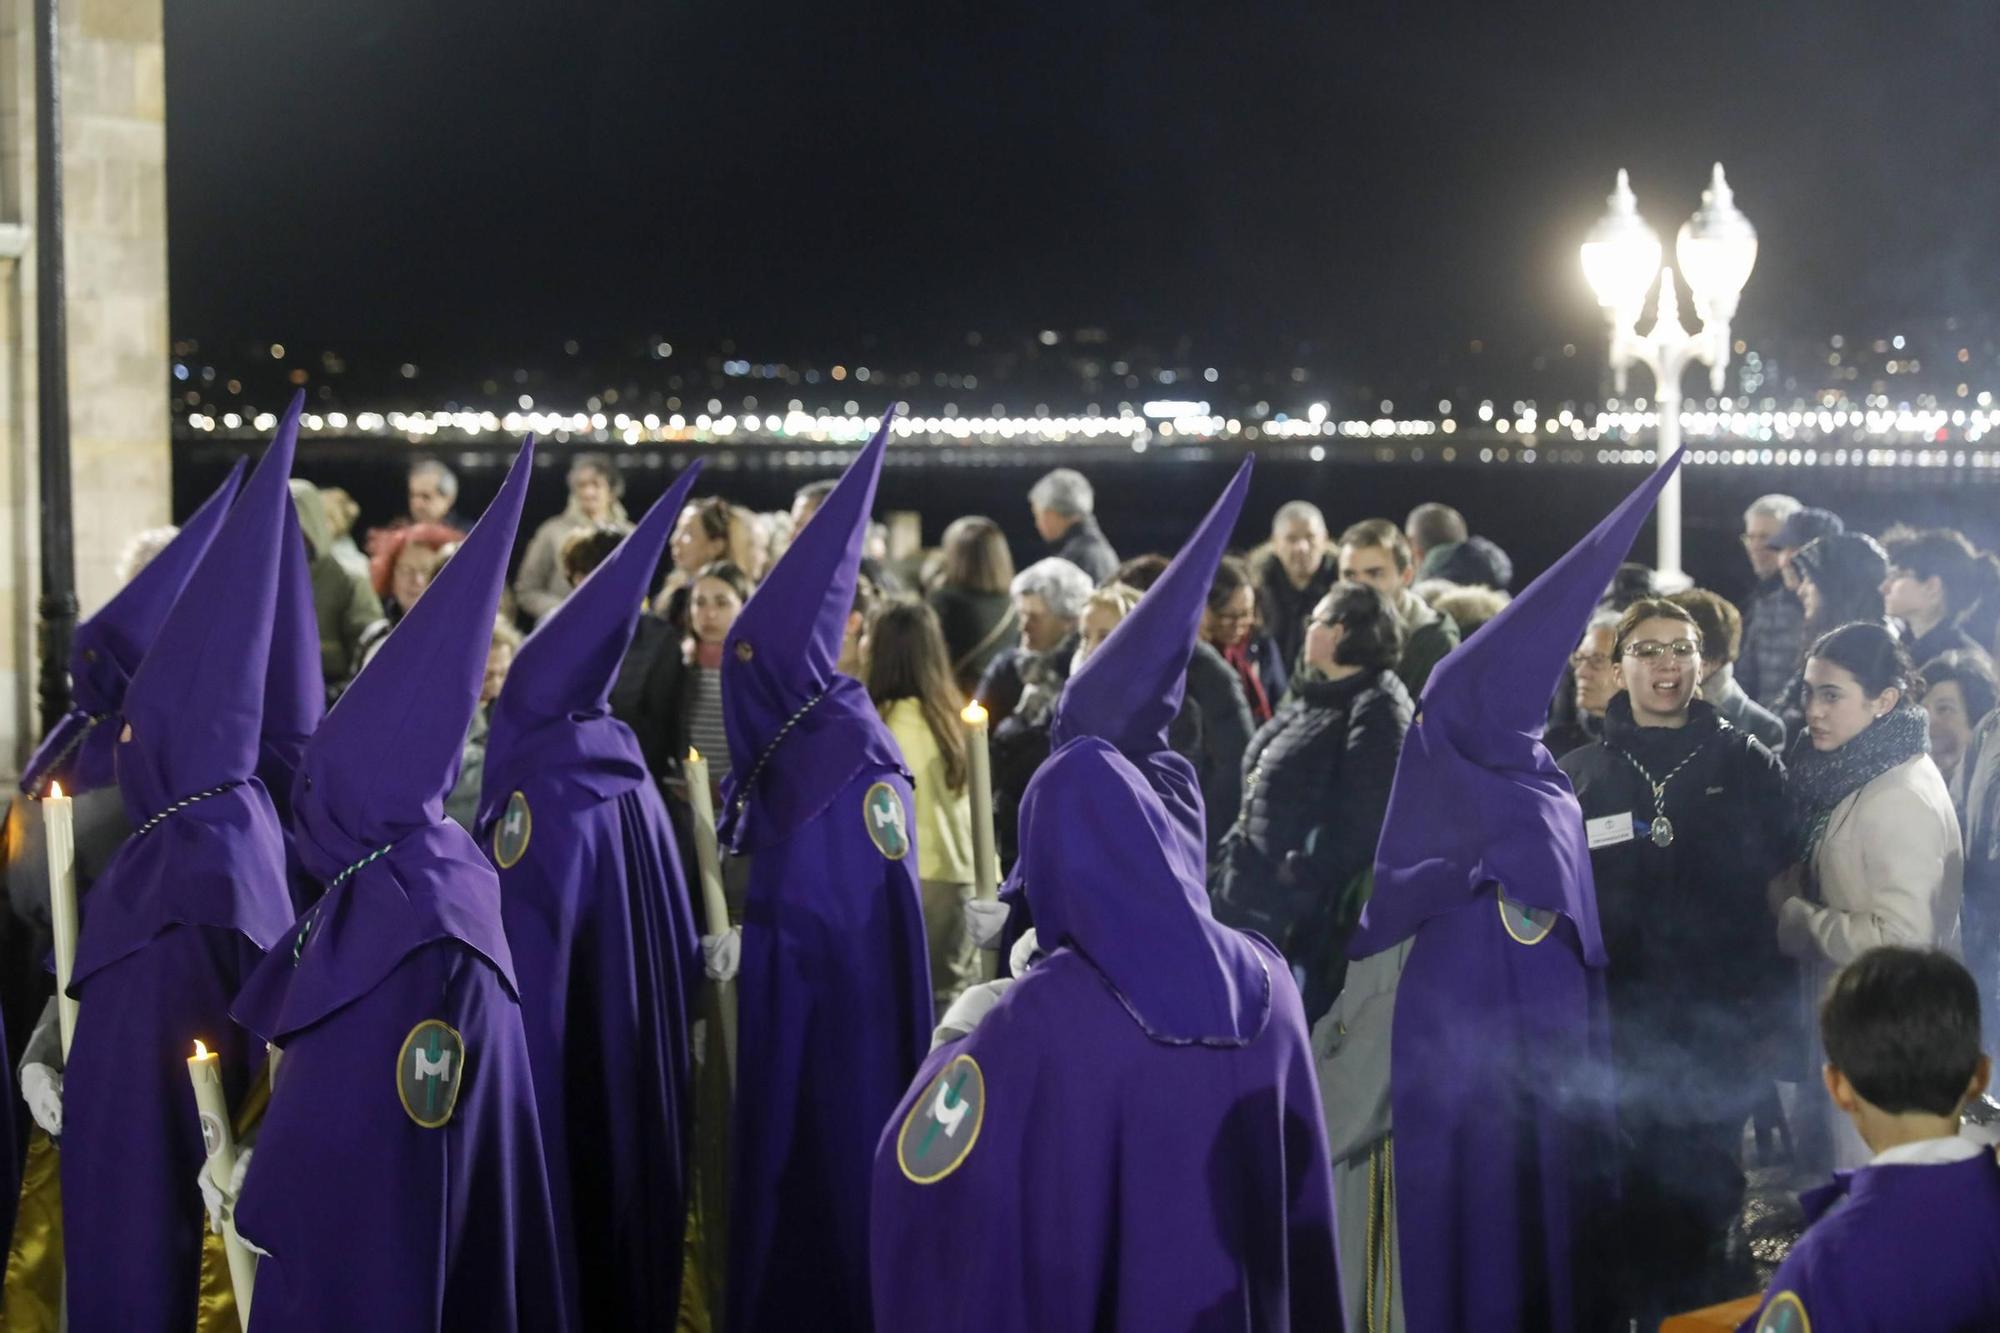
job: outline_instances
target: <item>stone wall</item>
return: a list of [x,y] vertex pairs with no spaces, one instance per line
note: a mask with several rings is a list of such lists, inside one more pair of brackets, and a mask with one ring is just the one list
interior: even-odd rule
[[[68,348],[77,589],[85,615],[113,591],[115,560],[131,533],[169,521],[168,298],[166,256],[164,77],[161,0],[63,0],[65,234],[68,290]],[[29,243],[17,263],[0,258],[0,443],[8,457],[0,486],[0,771],[12,773],[39,730],[34,713],[35,609],[39,580],[35,414],[34,139],[33,8],[29,0],[0,0],[0,222],[25,225]]]

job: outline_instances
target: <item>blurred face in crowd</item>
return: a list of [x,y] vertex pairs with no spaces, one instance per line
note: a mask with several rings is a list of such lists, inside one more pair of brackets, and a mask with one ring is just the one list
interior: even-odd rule
[[1758,514],[1746,519],[1742,540],[1754,572],[1759,579],[1766,579],[1778,571],[1781,563],[1780,553],[1769,548],[1783,526],[1782,521],[1772,515]]
[[697,581],[692,590],[690,601],[690,624],[699,642],[712,645],[723,643],[743,604],[734,587],[719,579],[707,578]]
[[1315,607],[1307,627],[1304,642],[1304,657],[1307,664],[1323,672],[1332,673],[1338,665],[1337,658],[1338,646],[1344,636],[1345,627],[1335,622],[1336,604],[1330,595]]
[[1580,710],[1594,716],[1601,716],[1618,689],[1618,681],[1611,655],[1615,638],[1614,630],[1608,626],[1587,630],[1571,660],[1576,683],[1576,701]]
[[1932,757],[1946,778],[1950,779],[1962,763],[1977,719],[1970,719],[1960,684],[1956,681],[1944,681],[1928,689],[1922,703],[1927,714]]
[[1909,568],[1893,565],[1881,586],[1886,613],[1906,620],[1928,622],[1942,618],[1946,611],[1942,580],[1934,576],[1927,579],[1920,578]]
[[594,522],[602,521],[609,515],[612,497],[609,481],[602,473],[591,467],[576,472],[570,479],[571,491],[585,517]]
[[412,606],[430,584],[442,561],[440,550],[413,542],[407,542],[398,554],[391,576],[391,594],[397,603],[406,611]]
[[1821,608],[1821,599],[1818,587],[1813,580],[1803,575],[1794,567],[1786,565],[1787,583],[1792,585],[1805,614],[1808,623],[1813,623],[1819,615]]
[[1256,613],[1255,595],[1253,589],[1246,585],[1235,590],[1219,611],[1212,606],[1204,608],[1201,631],[1203,638],[1218,648],[1233,647],[1247,639],[1254,625]]
[[1039,653],[1054,649],[1076,626],[1076,621],[1055,615],[1038,594],[1024,593],[1015,597],[1015,607],[1021,630],[1021,643],[1026,650]]
[[689,506],[683,510],[670,542],[670,551],[676,568],[689,575],[715,560],[723,558],[727,551],[727,538],[711,538],[703,527],[698,508]]
[[1090,653],[1098,647],[1122,619],[1122,615],[1114,608],[1100,604],[1091,604],[1080,621],[1080,641],[1074,664],[1080,666]]
[[1816,751],[1837,750],[1897,705],[1901,692],[1893,687],[1871,697],[1850,670],[1824,658],[1809,658],[1805,671],[1804,711],[1810,740]]
[[1293,518],[1273,526],[1272,543],[1284,572],[1295,587],[1304,588],[1318,570],[1327,541],[1327,534],[1322,524],[1303,518]]
[[421,523],[442,523],[450,512],[451,502],[440,490],[437,474],[427,470],[410,474],[408,482],[408,507],[411,520]]
[[1690,624],[1668,617],[1654,617],[1639,622],[1624,643],[1614,668],[1617,683],[1629,697],[1635,721],[1641,726],[1678,726],[1683,724],[1701,672],[1698,632]]
[[480,699],[481,704],[489,704],[496,700],[501,691],[515,655],[515,649],[512,644],[496,640],[490,646],[483,677]]
[[797,495],[790,510],[792,527],[791,531],[794,539],[798,535],[817,512],[823,502],[823,497],[814,495]]
[[1059,540],[1078,519],[1030,504],[1034,524],[1039,535],[1047,542],[1053,543]]
[[1392,607],[1396,606],[1402,593],[1410,583],[1413,571],[1398,569],[1393,551],[1379,546],[1342,546],[1340,554],[1340,580],[1365,584],[1382,593]]

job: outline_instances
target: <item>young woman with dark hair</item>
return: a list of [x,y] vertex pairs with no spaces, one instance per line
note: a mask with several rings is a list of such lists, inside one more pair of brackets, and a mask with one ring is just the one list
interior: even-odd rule
[[1286,670],[1269,635],[1263,631],[1256,589],[1246,564],[1238,557],[1224,556],[1218,566],[1201,623],[1201,638],[1214,647],[1235,670],[1255,723],[1261,725],[1270,720],[1274,707],[1286,689]]
[[976,949],[967,930],[966,905],[973,897],[975,876],[971,829],[972,813],[967,787],[968,751],[960,710],[964,702],[951,678],[945,644],[934,612],[922,603],[893,602],[879,607],[869,620],[862,644],[863,677],[868,693],[898,743],[913,778],[919,872],[936,1013],[940,1020],[954,999],[978,978]]
[[[1889,571],[1888,557],[1880,544],[1864,533],[1842,532],[1814,539],[1791,556],[1786,566],[1787,576],[1795,579],[1798,600],[1804,611],[1804,644],[1809,645],[1836,628],[1853,623],[1875,623],[1890,627],[1885,617],[1883,590]],[[1786,725],[1788,742],[1796,751],[1802,744],[1805,657],[1801,657],[1781,701],[1780,716]]]
[[[1891,944],[1959,950],[1963,865],[1958,821],[1943,779],[1928,752],[1928,722],[1919,702],[1921,685],[1896,634],[1881,622],[1847,624],[1819,637],[1807,652],[1804,742],[1794,748],[1787,783],[1800,836],[1800,865],[1772,885],[1770,900],[1782,952],[1805,963],[1809,996],[1818,994],[1834,971],[1872,947]],[[1850,1125],[1821,1116],[1832,1131],[1837,1166],[1865,1165],[1869,1155]]]

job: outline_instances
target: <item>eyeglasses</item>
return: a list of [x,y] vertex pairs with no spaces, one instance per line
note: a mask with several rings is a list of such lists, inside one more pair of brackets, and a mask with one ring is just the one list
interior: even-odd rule
[[1650,640],[1635,641],[1624,646],[1623,655],[1653,661],[1670,652],[1675,658],[1684,659],[1694,656],[1698,651],[1698,643],[1688,639],[1679,639],[1668,643]]

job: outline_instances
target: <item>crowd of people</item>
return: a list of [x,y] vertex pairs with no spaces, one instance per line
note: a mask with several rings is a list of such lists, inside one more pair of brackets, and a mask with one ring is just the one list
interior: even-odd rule
[[[346,492],[280,476],[301,548],[327,723],[437,682],[383,680],[457,653],[476,682],[431,793],[508,877],[532,843],[520,740],[550,719],[617,726],[648,795],[624,814],[623,857],[657,824],[674,896],[712,982],[744,985],[744,1096],[839,1098],[831,1081],[897,1067],[895,1119],[860,1095],[909,1183],[958,1170],[945,1148],[973,1076],[979,1116],[1008,1062],[1001,998],[1063,943],[1085,954],[1142,1032],[1167,1046],[1255,1049],[1243,979],[1277,966],[1294,1008],[1316,1123],[1304,1140],[1329,1164],[1327,1290],[1302,1252],[1291,1306],[1358,1328],[1623,1327],[1747,1293],[1756,1281],[1734,1232],[1754,1155],[1784,1153],[1802,1167],[1973,1161],[1971,1152],[1895,1158],[1894,1146],[1951,1136],[1980,1095],[2000,1009],[2000,561],[1945,528],[1864,534],[1786,494],[1759,498],[1742,517],[1751,594],[1738,602],[1623,561],[1643,507],[1620,509],[1626,528],[1518,591],[1511,559],[1452,506],[1426,502],[1399,521],[1286,501],[1237,551],[1243,476],[1181,554],[1119,552],[1081,472],[1052,470],[1024,498],[1044,549],[1017,553],[991,516],[957,517],[932,549],[892,550],[853,474],[802,485],[789,511],[761,514],[683,481],[635,523],[608,455],[573,456],[565,509],[535,528],[504,588],[513,524],[460,513],[456,477],[433,458],[410,467],[407,512],[366,528]],[[1574,1302],[1545,1288],[1502,1316],[1471,1298],[1443,1316],[1402,1273],[1423,1236],[1395,1230],[1394,1142],[1385,1008],[1420,966],[1418,919],[1400,928],[1370,905],[1459,855],[1501,887],[1499,917],[1515,944],[1536,944],[1566,915],[1569,946],[1602,980],[1605,1129],[1616,1146],[1587,1214],[1546,1223],[1593,1273]],[[773,1197],[855,1186],[864,1160],[806,1180],[817,1148],[671,1185],[689,1209],[645,1233],[691,1256],[675,1309],[621,1326],[777,1327],[811,1301],[769,1294],[814,1231],[852,1230],[853,1199],[746,1233],[757,1178]],[[846,853],[772,837],[773,807],[802,828],[862,773],[870,840],[915,908],[888,920],[824,906],[826,940],[766,942],[777,875],[809,876]],[[1237,1008],[1198,1016],[1127,960],[1149,929],[1056,897],[1058,826],[1083,865],[1129,857],[1132,884],[1182,894]],[[1399,798],[1432,764],[1533,788],[1531,841],[1545,816],[1583,889],[1543,900],[1508,880],[1509,853],[1401,857],[1413,815],[1442,839],[1484,799],[1460,777]],[[20,1094],[51,1139],[77,1124],[78,1064],[53,1051],[46,1014],[21,1063]],[[573,1157],[574,1181],[550,1167],[563,1283],[600,1280],[584,1252],[618,1244],[581,1217],[591,1189],[616,1193]],[[1816,1227],[1749,1317],[1863,1301],[1796,1267],[1844,1243]],[[280,807],[288,877],[302,885],[356,872],[368,833],[340,834],[357,856],[317,869],[290,821],[335,798],[303,781]],[[530,1014],[526,961],[517,992],[537,1101],[575,1104],[546,1063],[573,1037]],[[1131,1314],[1061,1311],[1015,1293],[997,1327],[1145,1327]],[[923,954],[842,990],[826,957],[865,939]],[[198,515],[181,534],[144,533],[124,562],[135,588],[152,562],[188,561]],[[50,910],[11,833],[9,891],[17,919],[42,932]],[[695,886],[716,809],[730,877],[727,921]],[[721,1063],[719,1014],[701,1036],[640,1042],[659,1059]],[[564,644],[603,678],[563,704],[546,643]],[[505,928],[517,960],[544,948],[550,913],[510,905]],[[413,614],[456,564],[453,646],[417,647],[447,613]],[[775,1032],[829,1048],[757,1074],[749,1045]],[[991,812],[976,810],[970,702],[986,710]],[[821,1327],[865,1327],[869,1297],[832,1283]],[[885,1283],[877,1255],[875,1316],[924,1310],[919,1281]],[[874,1239],[922,1248],[921,1208],[885,1222],[878,1168]],[[267,1192],[209,1206],[290,1238]],[[241,927],[258,946],[307,957],[308,926]],[[847,1053],[827,1032],[874,1005],[871,1046]],[[851,1013],[799,1009],[798,977],[846,995]],[[738,1111],[738,1153],[793,1111]],[[765,807],[745,806],[775,754],[789,769]],[[729,1234],[728,1287],[700,1245],[710,1229]],[[18,1032],[17,1006],[47,985],[23,976],[0,991]],[[487,999],[460,1000],[464,1031],[492,1033]],[[1283,1328],[1289,1316],[1254,1309],[1214,1327]],[[572,1327],[607,1309],[571,1292],[560,1302]],[[1959,1300],[2000,1323],[1990,1280]],[[1057,1137],[1058,1121],[1006,1122],[1025,1141]],[[554,1008],[596,1022],[570,982]],[[1244,1245],[1283,1221],[1240,1217]],[[132,701],[105,700],[91,715],[136,717]],[[298,1032],[274,1007],[252,1031]],[[1379,1070],[1358,1106],[1353,1069]],[[166,818],[128,798],[131,824]],[[265,984],[247,959],[228,984]],[[521,507],[513,476],[494,508]],[[632,605],[607,610],[614,576]],[[1157,868],[1133,843],[1170,849]]]

